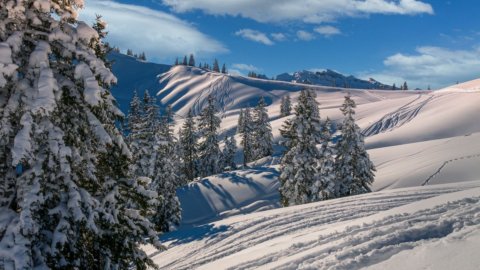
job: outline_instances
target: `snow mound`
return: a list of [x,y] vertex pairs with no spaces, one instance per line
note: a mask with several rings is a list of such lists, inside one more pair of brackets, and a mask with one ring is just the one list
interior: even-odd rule
[[[391,190],[321,202],[232,217],[216,222],[181,230],[162,236],[162,240],[169,246],[167,251],[152,255],[155,262],[163,269],[304,269],[358,269],[364,267],[368,268],[376,265],[377,269],[401,269],[405,266],[401,260],[421,250],[430,257],[441,261],[427,262],[418,258],[410,263],[415,269],[417,264],[454,265],[462,264],[467,269],[474,269],[479,261],[468,248],[478,249],[480,245],[477,241],[480,227],[480,181],[462,183]],[[455,247],[468,253],[454,252],[459,261],[453,264],[451,256],[439,256]],[[426,247],[442,246],[439,251]],[[446,247],[445,242],[455,243]],[[467,262],[462,262],[461,258],[467,258]],[[148,253],[150,247],[145,247]]]

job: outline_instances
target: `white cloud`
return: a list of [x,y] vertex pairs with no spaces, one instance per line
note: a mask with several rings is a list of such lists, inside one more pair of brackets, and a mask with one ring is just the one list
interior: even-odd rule
[[302,30],[298,30],[296,34],[297,34],[297,38],[304,41],[309,41],[314,39],[315,38],[313,34],[309,32]]
[[338,28],[331,26],[319,26],[314,29],[314,31],[322,35],[327,37],[335,35],[337,35],[341,34],[341,32]]
[[266,34],[256,30],[248,29],[241,29],[235,33],[235,35],[240,36],[246,39],[264,44],[265,45],[273,45],[274,43]]
[[448,86],[460,81],[468,81],[480,77],[480,46],[469,50],[454,50],[438,47],[425,46],[417,48],[415,54],[409,55],[400,53],[390,56],[384,60],[385,70],[381,72],[372,72],[362,73],[363,77],[372,77],[382,82],[391,84],[394,83],[398,84],[407,81],[410,86],[417,87],[425,89],[429,85],[433,88],[438,88]]
[[281,33],[271,33],[270,36],[275,40],[281,42],[281,41],[285,41],[286,39],[286,38],[285,34]]
[[186,12],[194,10],[201,10],[207,14],[218,15],[223,15],[240,16],[262,22],[302,21],[309,23],[313,23],[330,22],[340,18],[350,17],[367,16],[371,14],[395,14],[404,15],[433,14],[434,12],[431,5],[419,0],[365,0],[361,1],[355,0],[324,0],[320,1],[304,0],[298,0],[294,1],[288,0],[230,0],[226,1],[210,0],[163,0],[163,3],[171,7],[175,12]]
[[238,64],[234,64],[231,66],[233,69],[245,71],[252,71],[256,72],[261,70],[260,69],[254,65],[248,64],[236,63]]
[[172,56],[177,56],[192,53],[199,55],[210,55],[229,51],[221,43],[202,33],[190,24],[174,16],[167,13],[139,6],[133,5],[122,4],[107,0],[97,0],[95,1],[90,1],[80,13],[80,19],[90,23],[94,21],[95,14],[101,14],[105,20],[109,23],[107,30],[109,33],[107,39],[111,44],[119,47],[124,50],[129,48],[138,53],[144,51],[148,59],[160,61],[170,60]]

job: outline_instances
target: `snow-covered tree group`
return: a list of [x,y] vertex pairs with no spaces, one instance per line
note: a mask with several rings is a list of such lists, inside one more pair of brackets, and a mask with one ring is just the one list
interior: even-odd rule
[[284,139],[281,143],[286,149],[281,161],[280,190],[281,202],[284,206],[302,204],[310,202],[370,192],[370,186],[373,182],[375,169],[364,147],[363,136],[353,117],[355,105],[349,94],[345,97],[345,101],[341,109],[344,116],[340,138],[336,145],[332,140],[333,135],[330,120],[322,121],[320,115],[315,93],[310,90],[303,90],[300,94],[297,104],[294,109],[294,117],[286,121],[282,128],[281,133]]
[[273,154],[273,140],[272,129],[269,120],[268,112],[266,108],[267,105],[263,96],[261,97],[258,102],[257,106],[252,110],[249,108],[241,109],[238,120],[237,131],[241,138],[241,143],[243,150],[243,163],[245,167],[250,161],[251,162]]
[[161,203],[157,198],[157,193],[149,189],[147,179],[134,176],[129,168],[132,153],[114,123],[124,116],[117,108],[108,87],[117,81],[104,61],[103,28],[93,28],[85,23],[77,20],[78,9],[83,7],[83,1],[32,0],[28,1],[1,1],[0,6],[0,234],[0,269],[127,269],[132,267],[143,269],[154,264],[138,245],[150,243],[161,249],[155,227],[148,218]]

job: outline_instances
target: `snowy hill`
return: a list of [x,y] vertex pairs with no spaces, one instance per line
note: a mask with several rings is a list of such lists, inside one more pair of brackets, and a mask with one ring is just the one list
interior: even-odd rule
[[277,76],[276,80],[282,81],[293,82],[322,86],[341,87],[361,89],[380,89],[391,90],[393,86],[383,84],[371,78],[368,81],[359,79],[353,76],[346,76],[332,70],[328,69],[324,71],[317,71],[315,72],[306,70],[295,72],[292,74],[284,73]]
[[362,268],[377,269],[477,269],[480,259],[474,254],[480,247],[480,181],[453,184],[390,190],[357,196],[237,216],[199,226],[184,229],[164,235],[161,239],[168,245],[168,250],[161,253],[150,253],[154,250],[145,247],[156,263],[163,269],[358,269]]
[[118,83],[112,87],[112,92],[117,101],[122,112],[127,113],[128,111],[128,105],[133,95],[134,90],[136,90],[140,93],[143,93],[147,88],[152,94],[159,90],[159,85],[157,75],[165,72],[170,69],[170,66],[142,61],[136,58],[115,52],[109,53],[108,60],[113,61],[112,70],[118,80]]
[[[345,89],[269,81],[217,74],[198,70],[195,82],[185,77],[191,72],[185,67],[176,67],[160,77],[166,88],[159,94],[174,104],[179,111],[183,111],[203,99],[205,85],[230,85],[230,92],[219,86],[213,88],[219,96],[230,97],[219,104],[223,107],[222,134],[232,134],[236,126],[239,108],[254,103],[259,95],[267,96],[270,104],[268,108],[275,141],[280,140],[279,129],[285,120],[279,113],[279,99],[288,92],[295,103],[299,90],[308,87],[315,89],[323,118],[327,116],[336,121],[341,119],[339,107],[348,91],[357,103],[357,122],[367,136],[366,141],[368,151],[377,168],[372,194],[280,209],[278,201],[278,148],[275,157],[265,159],[251,165],[251,169],[234,171],[206,178],[182,188],[177,192],[183,207],[183,223],[177,232],[167,234],[161,237],[169,246],[169,251],[151,255],[162,268],[169,269],[197,268],[203,269],[300,268],[323,269],[358,269],[364,267],[376,269],[403,269],[405,258],[411,258],[410,268],[450,269],[460,265],[462,269],[473,269],[480,264],[477,258],[472,258],[470,249],[480,248],[479,220],[480,186],[480,125],[475,116],[480,114],[480,80],[463,83],[438,91],[393,91]],[[186,85],[189,90],[182,95],[179,90]],[[449,260],[444,259],[447,253],[452,256]]]

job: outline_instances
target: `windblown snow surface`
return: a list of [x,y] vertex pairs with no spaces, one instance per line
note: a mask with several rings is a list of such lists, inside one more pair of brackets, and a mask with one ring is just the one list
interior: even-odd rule
[[[315,87],[323,118],[328,117],[335,121],[341,121],[340,105],[348,91],[357,102],[357,122],[365,133],[368,151],[377,169],[373,193],[281,209],[278,200],[278,162],[281,149],[277,147],[275,155],[253,163],[246,169],[225,173],[199,180],[177,191],[183,209],[181,226],[176,231],[160,236],[169,250],[159,253],[148,247],[144,247],[161,269],[428,269],[480,269],[480,189],[480,79],[437,91],[395,91],[363,90]],[[216,94],[222,114],[222,136],[234,134],[240,107],[253,106],[260,95],[267,97],[275,141],[280,139],[279,129],[286,119],[280,117],[279,102],[283,95],[290,94],[294,103],[300,90],[311,86],[222,75],[184,67],[176,67],[159,77],[163,89],[158,94],[163,103],[173,104],[178,114],[177,124],[181,125],[183,115],[192,107],[199,111],[209,93]]]

